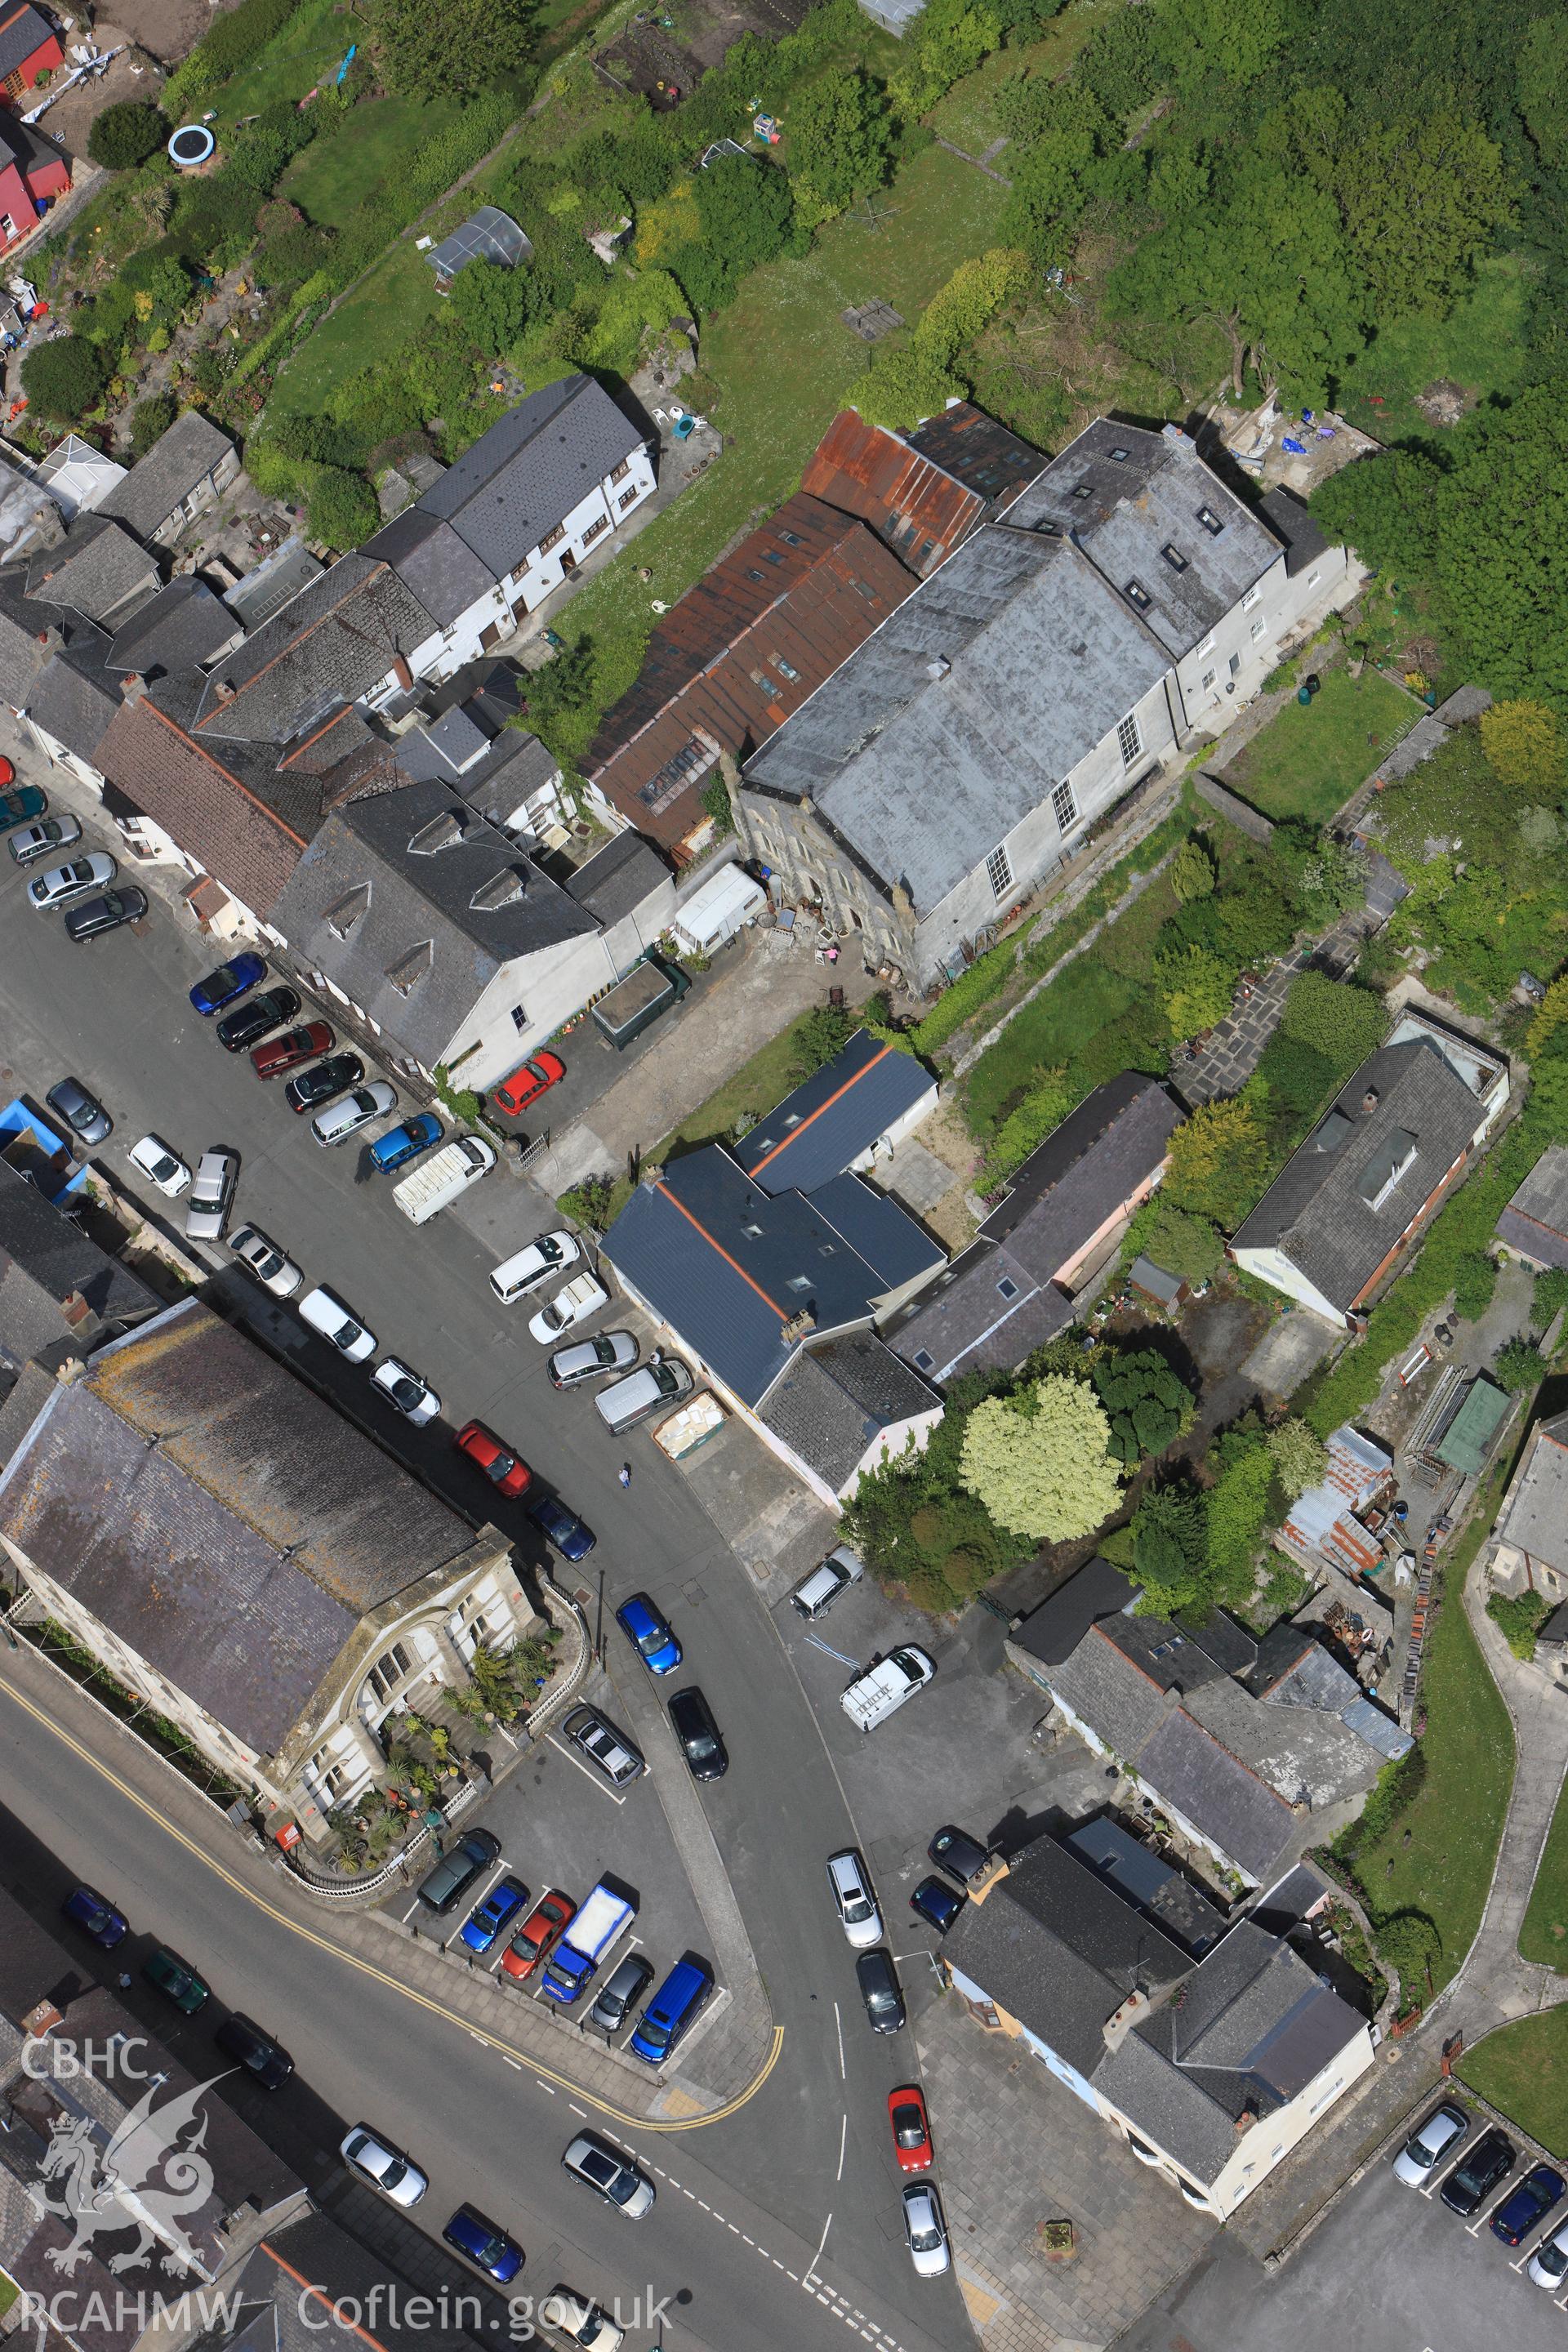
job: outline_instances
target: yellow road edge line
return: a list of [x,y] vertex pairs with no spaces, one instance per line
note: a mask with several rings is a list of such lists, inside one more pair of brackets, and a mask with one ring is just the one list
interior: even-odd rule
[[117,1777],[88,1748],[5,1679],[0,1679],[0,1690],[159,1828],[238,1895],[289,1933],[438,2018],[456,2026],[505,2057],[519,2058],[536,2074],[587,2100],[599,2113],[628,2127],[668,2134],[693,2131],[727,2119],[750,2102],[769,2079],[782,2049],[785,2030],[775,2022],[771,2051],[752,2080],[722,2106],[694,2118],[662,2120],[635,2115],[597,2095],[574,2078],[553,2069],[353,1952],[342,1948],[271,1904],[163,1816],[156,1808]]

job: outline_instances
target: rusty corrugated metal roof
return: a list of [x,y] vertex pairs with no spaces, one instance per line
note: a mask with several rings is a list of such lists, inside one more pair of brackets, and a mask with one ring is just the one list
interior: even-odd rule
[[992,516],[1000,515],[1047,464],[1045,455],[968,402],[960,402],[899,437],[984,500]]
[[847,410],[835,418],[808,463],[802,479],[806,490],[868,523],[881,540],[922,577],[944,559],[984,514],[986,500],[893,433],[867,425],[856,412]]

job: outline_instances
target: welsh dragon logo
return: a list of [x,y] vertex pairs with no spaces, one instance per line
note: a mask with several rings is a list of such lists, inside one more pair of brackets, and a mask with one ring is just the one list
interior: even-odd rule
[[213,2165],[203,2152],[207,2123],[200,2104],[210,2084],[199,2084],[154,2108],[155,2083],[113,2131],[100,2153],[90,2117],[64,2114],[55,2122],[40,2170],[43,2184],[58,2184],[58,2194],[32,2190],[40,2207],[74,2225],[72,2241],[46,2255],[53,2268],[69,2277],[88,2257],[95,2237],[137,2229],[137,2244],[111,2257],[107,2267],[116,2274],[139,2268],[157,2249],[172,2252],[185,2268],[201,2268],[202,2256],[180,2225],[180,2217],[204,2205],[214,2192]]

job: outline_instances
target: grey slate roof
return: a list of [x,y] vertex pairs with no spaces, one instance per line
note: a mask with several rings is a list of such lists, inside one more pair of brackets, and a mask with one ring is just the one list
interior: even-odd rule
[[889,890],[901,881],[921,915],[938,906],[1166,674],[1168,657],[1141,620],[1067,541],[1014,529],[1009,523],[984,525],[907,598],[745,765],[746,787],[793,803],[809,796],[823,821]]
[[[242,2325],[233,2334],[218,2330],[197,2340],[191,2352],[366,2352],[367,2342],[388,2352],[476,2352],[476,2339],[451,2323],[447,2313],[461,2313],[462,2299],[437,2293],[426,2271],[420,2284],[430,2318],[415,2326],[405,2315],[420,2304],[415,2290],[387,2263],[342,2230],[323,2211],[310,2211],[268,2236],[223,2287],[241,2303]],[[478,2314],[477,2298],[467,2308]]]
[[1536,1425],[1522,1464],[1512,1481],[1496,1527],[1496,1538],[1568,1575],[1568,1412]]
[[495,579],[451,525],[416,504],[405,509],[363,543],[362,553],[390,562],[437,625],[445,629],[495,587]]
[[669,879],[669,868],[653,845],[630,829],[614,838],[574,872],[565,884],[569,893],[608,929],[624,919]]
[[1493,1230],[1501,1242],[1545,1265],[1568,1269],[1568,1146],[1554,1144],[1547,1148],[1500,1215]]
[[[1072,1653],[1050,1672],[1050,1687],[1067,1707],[1114,1756],[1128,1763],[1139,1758],[1147,1741],[1177,1705],[1167,1685],[1149,1674],[1144,1664],[1135,1662],[1111,1635],[1103,1621],[1097,1621]],[[1117,1627],[1133,1621],[1117,1619]]]
[[249,1745],[276,1753],[366,1612],[465,1552],[472,1540],[467,1525],[260,1349],[193,1299],[95,1355],[85,1379],[58,1390],[44,1423],[0,1475],[0,1530],[113,1633]]
[[81,652],[51,657],[27,692],[24,707],[26,715],[65,748],[95,766],[98,750],[121,701],[117,681],[106,675],[100,656],[105,649],[100,643],[99,661],[89,666]]
[[1276,538],[1286,546],[1286,576],[1293,579],[1329,551],[1330,541],[1304,502],[1283,486],[1268,492],[1258,500],[1258,510]]
[[492,673],[493,682],[448,707],[439,717],[425,719],[400,735],[396,755],[400,768],[416,780],[440,778],[490,823],[505,826],[534,794],[555,783],[560,764],[535,734],[506,723],[518,706],[517,689],[510,673]]
[[[883,1292],[889,1292],[922,1279],[943,1262],[943,1250],[891,1196],[879,1192],[859,1175],[847,1172],[818,1185],[808,1196],[813,1206],[867,1263]],[[917,1378],[916,1384],[924,1389],[925,1381]]]
[[[1178,659],[1198,645],[1280,557],[1280,541],[1201,459],[1191,438],[1173,425],[1157,433],[1098,418],[1038,476],[1008,512],[1006,527],[1026,530],[1051,524],[1082,549],[1131,614],[1136,609],[1167,651]],[[1148,594],[1148,609],[1134,606],[1125,593],[1134,582]],[[1199,520],[1205,509],[1221,527],[1215,533]],[[1163,551],[1168,547],[1183,561],[1180,570]]]
[[[82,1350],[106,1330],[125,1328],[157,1312],[160,1301],[130,1268],[107,1255],[14,1168],[0,1160],[0,1357],[17,1368],[35,1353],[75,1334]],[[72,1326],[61,1309],[75,1293],[90,1310],[88,1323]]]
[[1092,1626],[1103,1618],[1120,1613],[1129,1606],[1137,1590],[1131,1580],[1098,1554],[1070,1576],[1009,1633],[1009,1643],[1047,1665],[1059,1665],[1067,1660]]
[[319,726],[339,705],[353,702],[386,677],[398,655],[410,653],[431,634],[429,616],[393,570],[361,552],[342,557],[248,637],[205,682],[187,723],[199,740],[247,741],[279,747]]
[[1149,1181],[1165,1160],[1170,1137],[1184,1115],[1160,1082],[1129,1071],[1092,1092],[1024,1162],[974,1241],[898,1319],[888,1336],[896,1351],[942,1385],[965,1370],[985,1368],[1014,1369],[1033,1349],[1073,1320],[1071,1302],[1052,1278],[1070,1267],[1113,1208]]
[[[1361,1696],[1359,1686],[1348,1676],[1337,1708],[1329,1709],[1290,1700],[1255,1701],[1242,1685],[1226,1677],[1188,1694],[1186,1705],[1194,1719],[1289,1803],[1304,1802],[1319,1812],[1370,1786],[1383,1760],[1380,1754],[1341,1719],[1344,1709],[1354,1706]],[[1320,1654],[1331,1668],[1335,1664],[1324,1650]]]
[[36,7],[25,5],[9,14],[0,34],[0,79],[20,69],[36,52],[55,36],[53,28]]
[[481,258],[510,268],[531,256],[531,244],[519,225],[507,214],[492,205],[484,205],[446,238],[427,251],[426,257],[439,278],[453,278],[471,259]]
[[942,1957],[1021,2023],[1037,2034],[1080,2073],[1091,2076],[1106,2053],[1102,2028],[1130,1993],[1139,1990],[1154,1996],[1190,1973],[1191,1961],[1174,1940],[1128,1904],[1089,1867],[1047,1837],[1025,1851],[982,1903],[968,1903],[944,1938]]
[[238,635],[240,625],[225,603],[204,582],[190,574],[171,581],[116,628],[106,667],[114,672],[134,673],[149,678],[202,666]]
[[1296,1822],[1290,1805],[1184,1707],[1175,1707],[1144,1742],[1136,1760],[1140,1777],[1162,1801],[1169,1805],[1245,1874],[1258,1880],[1269,1871],[1292,1837]]
[[14,708],[21,708],[32,685],[49,656],[39,641],[40,624],[31,621],[15,591],[25,586],[25,576],[15,572],[0,576],[0,695]]
[[102,510],[77,517],[56,544],[31,556],[26,566],[26,594],[70,606],[90,620],[100,621],[127,602],[139,590],[155,588],[159,578],[158,562]]
[[[1480,1102],[1435,1045],[1423,1039],[1381,1048],[1343,1087],[1322,1121],[1294,1155],[1234,1236],[1233,1250],[1279,1249],[1335,1307],[1346,1312],[1357,1302],[1400,1237],[1468,1149],[1483,1116]],[[1415,1156],[1378,1206],[1371,1197],[1411,1139]],[[1378,1097],[1370,1112],[1363,1105],[1369,1089]]]
[[523,563],[546,534],[624,460],[644,446],[644,437],[595,380],[578,373],[533,394],[482,436],[418,501],[418,509],[449,523],[498,583]]
[[641,1183],[605,1237],[604,1255],[723,1383],[751,1407],[762,1402],[800,1345],[782,1339],[783,1328],[807,1307],[815,1310],[816,1330],[824,1336],[867,1324],[889,1286],[811,1200],[794,1192],[769,1197],[749,1180],[728,1151],[715,1144],[668,1162],[658,1185]]
[[120,518],[141,538],[150,538],[234,449],[232,440],[198,411],[187,408],[131,469],[125,480],[116,487],[99,511]]
[[736,1156],[744,1169],[770,1193],[789,1188],[810,1192],[849,1166],[897,1121],[936,1093],[936,1081],[916,1058],[860,1028],[832,1059],[777,1104],[737,1146]]
[[798,1352],[761,1408],[760,1418],[838,1493],[868,1451],[889,1426],[939,1407],[941,1400],[870,1332],[861,1332]]
[[[507,963],[595,931],[595,919],[442,782],[413,782],[389,764],[331,812],[298,863],[277,904],[275,919],[304,961],[327,974],[402,1048],[426,1068],[434,1068],[495,974]],[[519,894],[499,905],[474,904],[498,884]],[[445,845],[432,845],[432,831],[445,828]]]
[[1068,1849],[1112,1885],[1124,1898],[1149,1916],[1195,1956],[1212,1947],[1226,1930],[1225,1915],[1168,1862],[1125,1832],[1112,1818],[1100,1815],[1068,1832],[1063,1841]]

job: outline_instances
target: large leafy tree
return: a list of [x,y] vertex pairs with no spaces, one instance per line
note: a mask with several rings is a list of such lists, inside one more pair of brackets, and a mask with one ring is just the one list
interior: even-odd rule
[[32,405],[46,416],[60,422],[76,422],[99,404],[108,380],[108,369],[97,347],[78,334],[39,345],[26,354],[21,367],[22,388]]
[[793,223],[794,201],[787,175],[762,160],[747,156],[725,156],[696,173],[693,185],[703,239],[727,271],[736,276],[775,257],[788,239]]
[[1510,212],[1501,150],[1454,108],[1439,106],[1393,121],[1348,144],[1335,164],[1334,184],[1349,248],[1382,320],[1414,312],[1446,312],[1475,262]]
[[1190,1425],[1195,1407],[1192,1392],[1156,1349],[1109,1351],[1096,1359],[1092,1370],[1093,1386],[1110,1419],[1110,1451],[1121,1463],[1130,1465],[1163,1452]]
[[1141,1612],[1169,1616],[1199,1603],[1205,1593],[1206,1561],[1204,1496],[1188,1484],[1179,1483],[1145,1492],[1132,1520],[1134,1568],[1143,1590]]
[[450,285],[450,309],[483,352],[494,358],[510,350],[524,334],[535,309],[535,296],[526,266],[512,268],[479,256],[468,262]]
[[1121,1474],[1111,1454],[1110,1419],[1089,1386],[1064,1375],[1050,1375],[1013,1397],[981,1402],[970,1413],[963,1436],[960,1472],[963,1486],[983,1501],[991,1516],[1002,1526],[1035,1538],[1058,1542],[1088,1534],[1111,1515],[1121,1496]]
[[881,185],[889,169],[894,130],[884,90],[860,68],[829,75],[808,86],[791,104],[786,119],[788,166],[809,212],[819,220],[841,210],[856,196]]

